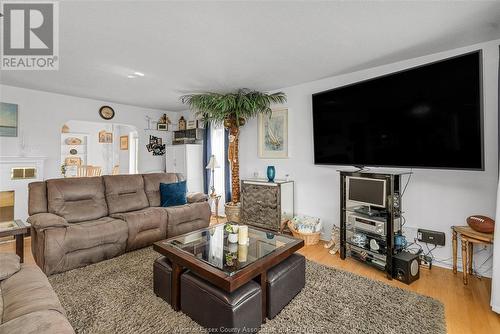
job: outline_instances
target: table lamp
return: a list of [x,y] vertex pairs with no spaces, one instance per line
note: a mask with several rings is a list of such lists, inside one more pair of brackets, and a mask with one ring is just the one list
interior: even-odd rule
[[211,171],[211,192],[210,196],[213,197],[216,195],[215,192],[214,182],[214,178],[215,168],[220,168],[220,166],[217,161],[215,155],[211,155],[210,159],[206,167],[206,169],[212,170]]

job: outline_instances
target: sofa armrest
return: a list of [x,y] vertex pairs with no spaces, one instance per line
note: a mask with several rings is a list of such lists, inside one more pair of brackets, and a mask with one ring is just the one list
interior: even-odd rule
[[164,208],[168,216],[167,231],[167,238],[194,231],[209,226],[211,213],[210,204],[206,201],[200,202],[177,206],[173,206]]
[[33,228],[37,230],[52,227],[66,227],[70,225],[64,218],[54,214],[50,213],[39,213],[31,216],[26,220],[30,223]]
[[200,192],[189,192],[191,193],[187,193],[186,198],[187,196],[187,203],[191,203],[204,202],[208,200],[208,195],[205,194]]

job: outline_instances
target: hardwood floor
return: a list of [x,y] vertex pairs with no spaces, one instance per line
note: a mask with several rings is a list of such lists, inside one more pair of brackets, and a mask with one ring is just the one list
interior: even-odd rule
[[[430,270],[423,269],[419,280],[409,286],[395,280],[388,281],[382,272],[351,259],[341,260],[338,254],[331,256],[323,246],[323,241],[319,244],[302,248],[300,252],[310,260],[332,267],[347,271],[405,289],[435,298],[441,301],[445,306],[447,329],[449,334],[467,334],[471,333],[478,334],[485,334],[500,333],[500,316],[492,311],[489,305],[490,298],[491,280],[471,277],[468,287],[463,285],[461,274],[454,275],[451,270],[435,267]],[[30,247],[30,238],[26,238],[25,243],[25,263],[34,263]],[[15,242],[0,243],[0,252],[15,252]],[[418,328],[414,331],[418,334]]]

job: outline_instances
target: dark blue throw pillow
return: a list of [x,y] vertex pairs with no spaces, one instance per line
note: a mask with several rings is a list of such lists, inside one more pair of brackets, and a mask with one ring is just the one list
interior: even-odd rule
[[166,183],[160,183],[161,206],[164,207],[183,205],[187,203],[186,192],[186,181],[180,181],[182,182],[164,184]]

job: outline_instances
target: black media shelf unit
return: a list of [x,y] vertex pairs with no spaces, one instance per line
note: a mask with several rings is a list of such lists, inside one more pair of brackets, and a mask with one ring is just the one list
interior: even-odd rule
[[[392,258],[397,252],[394,243],[394,236],[402,232],[403,217],[401,192],[403,175],[409,176],[410,172],[398,172],[386,171],[382,172],[358,171],[339,171],[340,175],[340,256],[343,261],[347,257],[352,257],[385,272],[388,279],[393,279]],[[367,206],[355,201],[349,200],[348,191],[348,180],[358,178],[385,181],[385,207],[376,207],[377,211],[367,210]],[[357,243],[354,239],[361,236],[366,239],[366,243]],[[371,247],[370,243],[373,238],[375,247]]]

